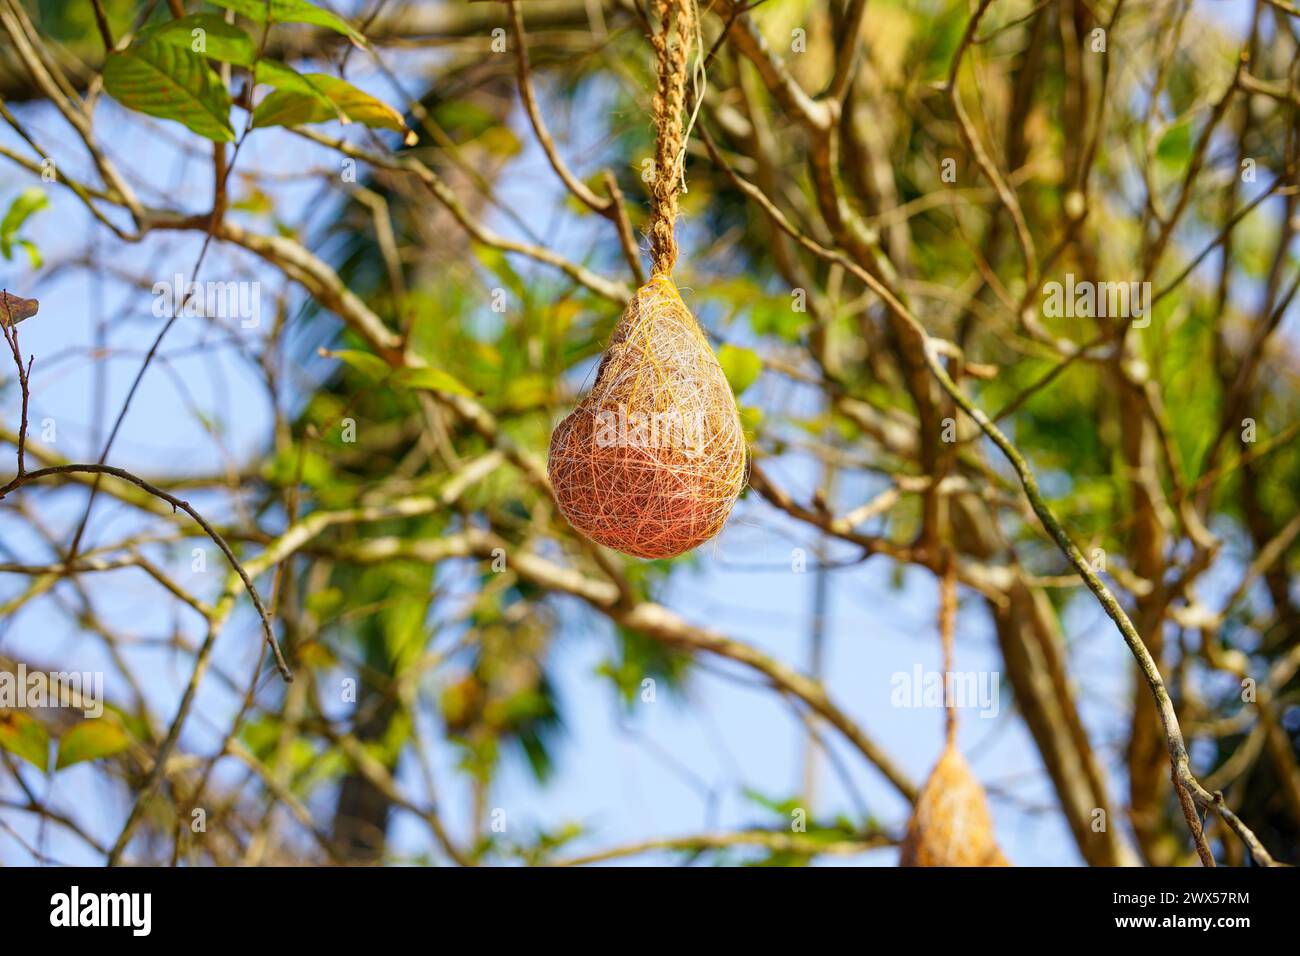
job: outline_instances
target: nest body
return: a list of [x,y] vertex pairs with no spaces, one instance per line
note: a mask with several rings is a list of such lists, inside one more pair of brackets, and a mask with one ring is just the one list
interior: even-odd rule
[[901,847],[900,866],[929,867],[994,867],[1011,865],[996,843],[985,794],[969,766],[955,746],[949,743],[921,791],[909,820]]
[[659,273],[638,289],[613,333],[589,395],[555,428],[549,450],[548,471],[561,511],[572,526],[592,540],[644,559],[677,556],[714,537],[722,528],[746,481],[746,445],[735,398],[707,339],[668,276]]

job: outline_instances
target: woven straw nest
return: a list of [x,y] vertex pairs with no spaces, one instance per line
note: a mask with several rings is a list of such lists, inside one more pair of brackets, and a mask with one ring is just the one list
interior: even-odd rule
[[657,274],[637,291],[613,333],[590,394],[555,428],[550,445],[548,470],[561,511],[573,527],[596,542],[645,559],[677,556],[714,537],[721,529],[746,482],[746,445],[735,399],[709,343],[669,277]]
[[911,814],[901,848],[899,866],[934,867],[994,867],[1010,865],[995,842],[993,828],[984,792],[969,766],[954,745],[949,743],[922,790]]

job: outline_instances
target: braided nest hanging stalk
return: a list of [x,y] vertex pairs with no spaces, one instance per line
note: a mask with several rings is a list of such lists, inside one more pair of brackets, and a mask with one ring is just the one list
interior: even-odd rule
[[651,224],[652,276],[634,295],[610,339],[591,393],[555,428],[550,445],[548,470],[559,507],[571,525],[592,540],[640,558],[667,558],[682,554],[717,535],[746,483],[746,446],[735,398],[704,334],[680,296],[671,275],[677,256],[674,228],[685,150],[685,90],[694,26],[693,0],[658,0],[662,29],[651,37],[660,70],[653,104],[657,136]]
[[[995,841],[993,826],[984,791],[956,745],[956,712],[953,701],[948,700],[945,715],[945,749],[922,789],[909,819],[900,851],[899,865],[909,867],[998,867],[1010,865]],[[942,583],[940,610],[940,628],[946,689],[946,675],[952,673],[953,643],[956,609],[956,563],[954,554],[948,551]]]

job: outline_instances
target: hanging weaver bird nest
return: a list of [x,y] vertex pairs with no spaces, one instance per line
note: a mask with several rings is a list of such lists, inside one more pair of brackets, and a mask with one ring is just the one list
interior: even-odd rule
[[561,512],[576,529],[595,541],[632,555],[648,558],[674,557],[703,543],[718,534],[744,486],[746,474],[745,441],[735,399],[710,345],[668,275],[656,275],[637,291],[616,328],[601,363],[591,393],[556,427],[550,446],[548,470]]
[[[948,699],[945,710],[945,749],[921,791],[908,822],[901,848],[899,865],[911,867],[993,867],[1010,865],[995,842],[993,827],[984,792],[956,745],[957,714],[953,701]],[[953,672],[953,648],[957,606],[957,563],[952,551],[946,554],[940,596],[939,627],[945,676]]]
[[970,768],[954,744],[950,741],[925,784],[913,809],[901,847],[900,866],[919,867],[997,867],[1010,865],[995,842],[993,827],[984,792]]
[[[652,214],[648,227],[653,265],[651,279],[637,290],[616,328],[601,363],[592,392],[555,428],[550,445],[548,471],[560,510],[576,529],[595,541],[640,558],[667,558],[682,554],[718,534],[744,486],[746,474],[745,441],[734,396],[702,330],[685,305],[671,277],[678,251],[673,230],[684,167],[687,63],[693,42],[699,48],[694,0],[654,0],[663,28],[651,35],[659,70],[653,105],[656,133],[655,176],[651,184]],[[697,59],[696,103],[700,100],[698,81],[704,65]]]

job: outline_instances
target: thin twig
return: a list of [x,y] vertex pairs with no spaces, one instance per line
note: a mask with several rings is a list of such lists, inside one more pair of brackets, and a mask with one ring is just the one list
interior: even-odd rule
[[222,535],[196,510],[188,503],[122,468],[101,464],[69,464],[48,467],[18,475],[0,489],[0,500],[19,488],[47,477],[71,474],[87,474],[108,475],[129,482],[189,515],[218,546],[243,582],[261,618],[266,641],[274,656],[279,673],[287,681],[293,681],[293,675],[285,662],[276,642],[269,614],[260,597],[252,580]]

